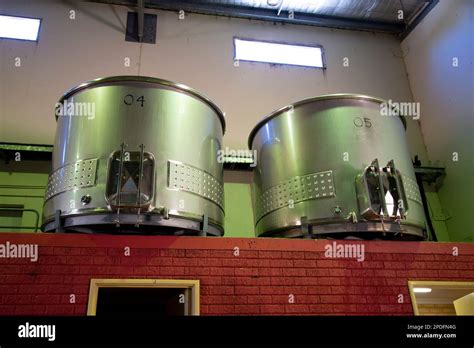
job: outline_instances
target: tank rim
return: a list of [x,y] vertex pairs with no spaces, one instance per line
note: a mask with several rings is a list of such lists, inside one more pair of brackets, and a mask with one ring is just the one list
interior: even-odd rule
[[[387,103],[387,101],[381,98],[360,94],[342,93],[337,94],[330,94],[307,98],[285,106],[278,109],[272,112],[259,121],[255,127],[252,130],[249,135],[248,140],[248,145],[249,149],[252,149],[252,144],[254,137],[260,128],[266,123],[272,119],[278,116],[292,107],[296,107],[316,101],[328,100],[335,99],[359,99],[381,103]],[[407,126],[404,118],[399,116],[405,130]]]
[[[62,104],[64,100],[69,98],[73,95],[87,88],[99,86],[103,84],[114,82],[121,82],[132,81],[149,83],[161,85],[174,88],[188,93],[200,99],[211,107],[217,114],[221,123],[223,133],[225,133],[226,124],[223,112],[220,109],[211,99],[194,89],[186,85],[163,79],[154,77],[126,75],[103,77],[88,81],[73,87],[66,92],[59,100],[58,103]],[[56,121],[58,117],[56,114]]]

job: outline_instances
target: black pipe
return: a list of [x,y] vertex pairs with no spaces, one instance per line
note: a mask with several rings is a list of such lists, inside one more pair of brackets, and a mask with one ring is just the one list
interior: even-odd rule
[[425,193],[424,187],[423,184],[422,175],[419,173],[415,173],[416,179],[419,189],[421,198],[426,219],[431,236],[431,240],[436,241],[438,241],[432,223],[429,211],[429,208]]

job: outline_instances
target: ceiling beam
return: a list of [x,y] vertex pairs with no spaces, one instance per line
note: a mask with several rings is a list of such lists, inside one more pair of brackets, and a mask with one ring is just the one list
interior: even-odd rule
[[[278,15],[278,11],[266,9],[222,4],[208,3],[202,1],[194,0],[177,1],[171,0],[147,0],[144,7],[156,9],[176,11],[184,10],[185,12],[224,16],[259,20],[292,24],[299,24],[344,29],[383,32],[397,34],[402,33],[405,29],[404,23],[397,24],[388,22],[346,18],[340,17],[321,15],[308,14],[297,12],[294,13],[294,18],[289,18],[288,12],[283,12]],[[92,2],[126,5],[135,5],[134,0],[96,0]]]

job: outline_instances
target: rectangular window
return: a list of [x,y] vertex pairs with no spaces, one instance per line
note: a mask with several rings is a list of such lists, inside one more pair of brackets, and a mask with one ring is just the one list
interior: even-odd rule
[[0,38],[16,39],[23,40],[33,41],[37,41],[41,21],[40,19],[32,18],[19,17],[0,15]]
[[283,64],[307,67],[325,68],[323,56],[323,51],[321,46],[309,46],[267,42],[244,39],[234,38],[234,60],[241,61],[249,61],[276,64]]

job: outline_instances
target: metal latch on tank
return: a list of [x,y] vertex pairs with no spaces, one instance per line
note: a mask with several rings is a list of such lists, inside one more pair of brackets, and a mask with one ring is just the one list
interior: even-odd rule
[[386,219],[395,220],[405,219],[408,209],[408,204],[403,183],[401,174],[396,168],[393,160],[389,161],[385,167],[380,168],[378,159],[374,159],[371,164],[365,168],[363,172],[356,177],[356,187],[359,210],[362,217],[368,220],[382,220]]
[[139,217],[141,209],[145,209],[149,207],[153,196],[154,188],[154,158],[152,154],[144,151],[144,144],[139,145],[139,151],[125,151],[127,144],[122,144],[120,150],[113,153],[110,159],[107,176],[106,191],[106,197],[108,202],[112,208],[117,210],[117,224],[119,224],[119,215],[121,209],[132,210],[137,210]]

